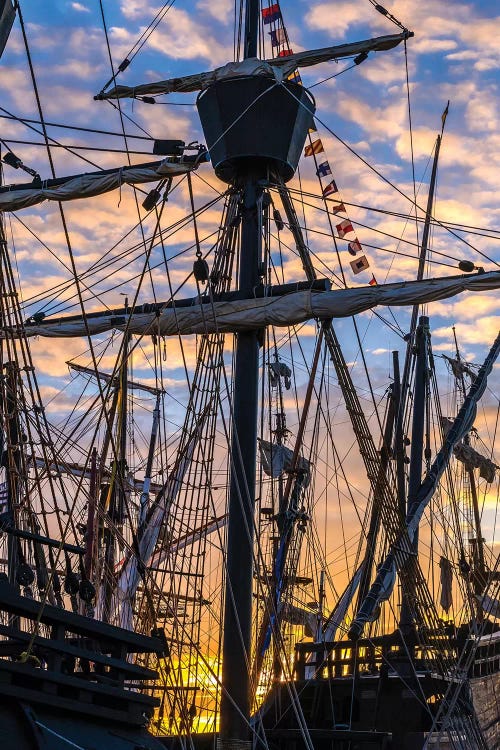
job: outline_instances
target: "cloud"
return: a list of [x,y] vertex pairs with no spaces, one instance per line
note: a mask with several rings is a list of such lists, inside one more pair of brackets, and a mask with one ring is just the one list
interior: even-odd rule
[[[408,46],[416,184],[423,180],[417,203],[425,206],[429,169],[428,162],[440,124],[440,116],[448,97],[452,101],[441,153],[436,214],[442,220],[494,228],[500,226],[499,190],[498,84],[489,73],[496,61],[496,42],[477,5],[454,3],[452,18],[446,2],[406,0],[388,8],[418,32]],[[320,126],[320,136],[345,202],[407,213],[413,195],[403,46],[389,52],[370,55],[364,64],[313,90],[321,119],[411,199],[406,200]],[[94,125],[120,133],[120,114],[105,102],[94,103],[92,97],[110,75],[103,34],[98,18],[81,11],[67,14],[67,27],[30,22],[29,31],[37,57],[37,70],[46,117],[64,122]],[[118,242],[110,254],[111,264],[95,274],[96,290],[110,306],[121,304],[120,292],[134,293],[144,254],[133,191],[126,189],[97,199],[64,206],[78,269],[82,274]],[[234,7],[226,0],[199,0],[194,13],[172,7],[119,82],[132,83],[203,70],[231,59],[234,53],[227,23]],[[395,32],[389,22],[362,2],[337,3],[334,15],[328,2],[312,2],[304,24],[297,3],[284,11],[294,48],[322,46],[337,40]],[[378,281],[414,277],[416,267],[415,224],[360,208],[348,208]],[[434,346],[450,352],[452,320],[464,331],[463,342],[471,357],[481,353],[498,323],[494,295],[465,295],[458,300],[433,304]],[[191,139],[202,135],[194,108],[123,102],[119,105],[126,116],[126,130],[141,134],[141,127],[155,137]],[[163,255],[165,251],[173,287],[182,283],[195,258],[191,222],[152,250],[152,274],[157,300],[170,296]],[[69,277],[69,273],[17,226],[16,245],[21,277],[28,278],[25,295],[40,294],[45,284],[50,287]],[[120,61],[129,51],[160,6],[146,0],[122,0],[110,15],[113,60]],[[2,106],[34,118],[38,117],[18,35],[14,32],[0,77],[5,96]],[[318,199],[317,208],[297,205],[320,275],[340,272],[327,218]],[[56,206],[44,206],[21,214],[61,259],[68,263],[67,249]],[[386,354],[402,342],[366,314],[360,323],[371,322],[365,344],[380,366],[375,378],[382,389],[387,380]],[[303,270],[290,233],[283,230],[281,248],[271,239],[272,258],[290,279],[303,279]],[[432,247],[455,258],[468,257],[479,263],[480,255],[435,226]],[[33,345],[41,357],[43,377],[65,374],[56,360],[65,357],[66,342],[51,343],[51,353],[42,354],[48,342]],[[182,353],[173,340],[167,342],[168,386],[182,393]],[[60,142],[121,147],[124,139],[51,130]],[[185,182],[170,198],[165,217],[172,224],[190,212]],[[219,190],[225,190],[205,164],[193,178],[197,205],[215,195],[201,180],[206,178]],[[42,149],[22,144],[20,154],[46,177],[50,172]],[[86,170],[78,158],[54,149],[57,174]],[[310,193],[320,191],[311,159],[301,161],[301,188]],[[492,238],[462,233],[478,249],[498,259],[498,246]],[[217,229],[221,220],[218,206],[205,214],[197,223],[203,236]],[[126,154],[88,153],[103,168],[126,163]],[[26,140],[35,135],[4,120],[1,135]],[[355,358],[352,330],[338,322],[348,359]],[[313,81],[341,68],[333,64],[306,73]],[[154,297],[148,273],[141,289],[141,302]],[[197,344],[195,336],[186,343],[187,356],[196,358]],[[403,330],[407,330],[407,311],[396,311],[395,315]],[[314,323],[301,330],[310,343],[316,333]],[[153,216],[144,225],[146,237],[152,236]],[[367,278],[348,277],[348,284],[367,283]],[[193,285],[186,286],[180,296],[195,294]],[[433,273],[454,273],[454,269],[436,267]],[[89,306],[99,308],[102,300],[93,299]],[[348,262],[344,242],[338,250]],[[284,346],[286,333],[276,334]],[[202,247],[207,249],[213,241],[207,238]],[[137,242],[135,254],[125,254]],[[133,235],[119,242],[128,229]],[[393,239],[374,230],[394,234]],[[112,355],[103,364],[112,365]]]
[[196,7],[208,14],[218,21],[223,23],[226,26],[233,23],[233,15],[232,11],[234,6],[232,0],[199,0]]
[[[500,66],[497,50],[497,40],[491,30],[498,24],[498,19],[482,17],[480,4],[473,4],[454,2],[452,17],[449,11],[450,7],[448,3],[431,0],[403,0],[395,4],[390,2],[385,6],[404,24],[415,32],[415,38],[410,40],[408,44],[410,60],[414,54],[425,56],[449,50],[460,50],[446,57],[451,63],[463,59],[476,60],[479,66],[482,60],[486,65],[481,69],[490,69],[491,65]],[[333,38],[344,39],[350,32],[355,33],[367,26],[374,34],[397,33],[397,29],[389,23],[387,19],[361,3],[344,2],[336,3],[334,15],[326,2],[313,3],[305,21],[309,29],[330,34]],[[466,53],[467,57],[457,57]]]
[[[402,81],[402,72],[400,60],[393,55],[389,54],[385,56],[375,56],[369,57],[365,64],[359,65],[359,74],[373,84],[387,86],[394,83],[401,85]],[[414,62],[410,60],[410,72],[414,72],[415,68]],[[396,93],[399,89],[391,89],[391,93]]]
[[152,8],[148,4],[148,3],[141,0],[121,0],[120,6],[122,14],[128,19],[133,20],[150,17]]
[[77,2],[72,2],[71,4],[71,8],[76,11],[79,12],[83,12],[90,13],[90,9],[88,7],[81,3]]
[[489,91],[476,91],[466,104],[466,114],[467,124],[470,130],[480,133],[485,131],[496,132],[499,124],[498,93],[497,87],[491,87]]
[[335,13],[331,13],[331,5],[327,3],[321,3],[311,4],[306,17],[306,24],[309,29],[323,32],[327,31],[335,35],[336,38],[343,39],[351,26],[355,26],[364,21],[366,14],[365,15],[363,5],[350,2],[340,2],[335,4]]
[[[460,324],[459,336],[460,334],[460,342],[464,344],[477,344],[484,345],[485,341],[493,343],[500,329],[500,316],[491,316],[469,317],[466,322],[462,321]],[[437,339],[444,338],[450,338],[450,334],[451,326],[436,328],[433,332],[433,337]]]
[[[233,57],[232,45],[221,43],[215,34],[211,33],[205,24],[184,10],[171,8],[162,24],[157,27],[148,37],[146,42],[147,48],[164,57],[174,60],[194,60],[198,59],[207,61],[211,67],[223,64]],[[124,27],[115,25],[110,30],[110,35],[115,53],[119,56],[124,57],[136,43],[138,37],[145,31],[145,27],[141,27],[139,33],[130,31]],[[127,13],[135,18],[139,17],[139,11],[134,3],[126,3]],[[162,77],[168,77],[168,70]]]

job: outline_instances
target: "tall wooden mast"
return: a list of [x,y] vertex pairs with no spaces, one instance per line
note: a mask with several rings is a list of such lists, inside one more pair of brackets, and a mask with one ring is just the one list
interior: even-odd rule
[[[207,144],[216,174],[231,185],[240,197],[240,237],[238,289],[251,296],[262,281],[262,256],[263,194],[269,182],[288,181],[294,174],[314,112],[314,100],[303,87],[288,81],[277,87],[273,76],[248,75],[216,81],[199,95],[197,105]],[[228,519],[221,703],[219,744],[221,748],[250,747],[250,723],[253,550],[258,400],[259,330],[237,334],[235,352],[235,386],[231,415],[230,482]],[[246,0],[245,12],[244,59],[257,57],[260,4],[258,0]]]
[[[231,746],[233,740],[245,741],[249,738],[250,700],[250,684],[253,560],[254,492],[256,477],[256,461],[259,349],[258,330],[239,334],[236,340],[235,367],[235,389],[233,402],[227,562],[223,644],[222,687],[219,742],[221,746]],[[258,176],[250,166],[242,170],[238,180],[242,195],[241,237],[238,284],[240,289],[252,289],[258,284],[262,250],[262,188],[258,184]],[[257,55],[259,0],[246,0],[244,58],[253,57]]]

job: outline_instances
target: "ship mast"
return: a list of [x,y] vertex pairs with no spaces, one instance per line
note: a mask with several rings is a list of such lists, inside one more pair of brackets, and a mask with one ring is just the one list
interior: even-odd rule
[[[262,262],[262,241],[266,186],[286,182],[294,176],[315,109],[314,100],[304,87],[286,78],[278,85],[273,74],[265,75],[239,75],[216,80],[199,94],[197,106],[207,145],[216,175],[230,185],[239,198],[240,239],[238,291],[251,299],[265,272]],[[254,513],[255,498],[260,330],[256,328],[236,334],[234,376],[235,387],[231,409],[230,482],[229,490],[224,627],[222,654],[222,692],[220,710],[220,734],[218,740],[220,748],[250,747],[251,663]],[[257,58],[260,4],[257,0],[246,0],[245,12],[244,59]]]
[[[0,397],[0,408],[6,416],[5,420],[6,432],[5,436],[0,436],[2,443],[0,453],[0,460],[5,469],[5,485],[7,489],[7,510],[12,525],[16,527],[16,511],[19,488],[19,478],[21,474],[21,455],[19,443],[20,429],[15,395],[17,390],[18,373],[15,361],[9,361],[9,353],[4,347],[3,339],[0,345],[0,366],[5,370],[4,383]],[[14,535],[10,534],[7,541],[8,559],[8,578],[10,583],[18,588],[17,575],[17,568],[19,563],[18,540]],[[3,215],[0,219],[0,242],[5,248],[6,244]],[[2,280],[1,289],[2,295],[6,300],[8,296]],[[2,183],[2,173],[0,169],[0,186]],[[5,323],[2,309],[2,325]]]
[[[254,491],[256,476],[256,454],[257,432],[259,348],[258,330],[238,334],[236,340],[235,363],[235,389],[233,401],[229,504],[224,625],[222,661],[222,691],[220,713],[219,747],[231,746],[232,741],[248,742],[250,713],[250,673],[252,622]],[[262,249],[262,188],[258,184],[259,175],[254,171],[251,162],[238,169],[234,180],[240,187],[242,195],[242,214],[239,268],[239,289],[252,289],[258,284]],[[259,10],[259,0],[246,0],[244,58],[255,57],[257,53]]]
[[[403,517],[412,512],[415,499],[422,480],[422,462],[424,454],[423,444],[424,438],[424,417],[427,400],[429,327],[429,318],[423,315],[417,324],[420,304],[413,305],[402,380],[401,384],[398,388],[399,394],[398,412],[396,419],[396,437],[400,442],[395,448],[397,471],[399,504]],[[414,389],[411,449],[407,496],[405,494],[402,466],[402,440],[405,400],[408,395],[410,372],[412,356],[415,356],[415,385]],[[427,255],[440,149],[442,137],[442,133],[437,135],[423,230],[417,273],[417,281],[423,280]],[[415,594],[414,590],[403,590],[400,618],[400,627],[403,634],[407,636],[411,634],[414,626],[411,602]],[[418,555],[418,528],[413,543],[413,552]]]
[[[428,386],[428,378],[429,318],[425,316],[421,316],[415,335],[416,362],[413,401],[413,410],[411,450],[408,489],[407,512],[408,516],[415,511],[417,495],[422,481],[422,463],[424,455],[424,418]],[[400,622],[400,628],[404,636],[411,636],[413,629],[413,610],[412,601],[415,596],[415,590],[403,590],[403,595]],[[412,553],[418,555],[418,526],[412,543]]]

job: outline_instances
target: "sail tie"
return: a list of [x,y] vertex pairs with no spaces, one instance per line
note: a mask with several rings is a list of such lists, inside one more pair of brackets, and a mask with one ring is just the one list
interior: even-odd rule
[[121,202],[122,198],[122,194],[123,174],[123,167],[120,167],[117,174],[118,180],[119,199],[118,203],[118,207],[120,207]]

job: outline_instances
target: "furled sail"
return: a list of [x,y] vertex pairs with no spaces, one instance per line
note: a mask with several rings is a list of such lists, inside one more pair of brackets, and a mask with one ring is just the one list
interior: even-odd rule
[[352,577],[343,593],[337,602],[336,606],[330,614],[323,628],[323,638],[325,642],[332,642],[336,640],[337,631],[344,620],[350,605],[355,595],[360,583],[363,571],[364,563],[361,564]]
[[200,540],[207,537],[212,534],[223,529],[226,525],[228,520],[228,513],[218,517],[206,524],[194,530],[187,533],[180,538],[172,542],[166,547],[159,550],[152,556],[150,566],[154,568],[158,567],[164,560]]
[[263,61],[257,58],[248,58],[238,62],[232,62],[208,72],[143,84],[132,87],[119,85],[107,92],[102,92],[94,98],[99,99],[134,98],[145,95],[158,95],[176,92],[192,92],[202,90],[219,80],[236,77],[261,75],[275,78],[279,82],[285,79],[298,68],[312,66],[320,63],[370,52],[387,50],[398,45],[402,41],[412,35],[410,31],[401,34],[384,36],[369,40],[296,53]]
[[[453,452],[456,458],[465,465],[466,469],[471,470],[479,468],[480,477],[490,484],[495,480],[496,472],[498,466],[490,459],[474,449],[471,445],[460,441],[454,448]],[[448,418],[442,417],[441,420],[445,436],[454,422]]]
[[[112,381],[113,385],[118,385],[118,375],[113,376],[107,373],[101,371],[97,371],[93,368],[83,366],[71,361],[67,361],[66,364],[74,371],[94,377],[103,382],[108,384]],[[139,390],[144,391],[156,396],[165,393],[162,389],[140,382],[129,380],[127,382],[127,390]]]
[[[90,480],[92,474],[91,469],[79,464],[63,461],[58,462],[52,461],[48,462],[43,458],[36,457],[31,459],[27,462],[54,475],[59,475],[64,474],[75,477],[83,477]],[[127,491],[140,492],[145,482],[130,475],[124,479],[124,487]],[[162,490],[163,485],[151,482],[149,485],[149,492],[156,495]],[[108,480],[111,476],[111,469],[101,469],[101,477]]]
[[121,627],[132,630],[133,624],[132,606],[141,574],[141,567],[143,571],[149,564],[169,509],[180,491],[185,474],[191,463],[193,452],[199,436],[200,424],[194,431],[162,489],[151,508],[143,528],[139,530],[138,555],[130,554],[120,572],[116,586],[116,594],[119,604],[119,623]]
[[281,606],[279,609],[279,619],[288,622],[289,624],[301,626],[304,628],[304,635],[307,637],[315,637],[317,627],[318,617],[314,611],[295,605],[290,602],[282,602]]
[[[326,642],[332,642],[336,640],[336,633],[344,620],[350,605],[355,595],[360,583],[363,572],[364,561],[358,568],[328,618],[323,629],[323,640]],[[390,596],[394,587],[396,578],[396,569],[394,565],[386,571],[379,597],[379,604],[388,599]],[[379,612],[374,609],[371,620],[377,619]]]
[[[311,319],[325,320],[351,316],[378,306],[407,306],[426,303],[451,297],[465,291],[482,292],[500,288],[500,271],[466,276],[458,276],[336,290],[324,292],[301,291],[279,296],[267,296],[256,298],[200,303],[198,298],[174,306],[171,302],[164,305],[146,305],[139,307],[129,317],[124,309],[88,314],[85,321],[81,316],[54,318],[38,321],[34,318],[25,324],[23,334],[29,336],[74,337],[99,334],[109,330],[126,330],[132,334],[166,335],[237,332],[262,328],[269,325],[284,327],[298,324]],[[9,330],[10,335],[16,335],[16,331]]]
[[355,639],[360,635],[366,622],[370,621],[376,608],[380,602],[387,574],[395,564],[398,570],[403,569],[412,555],[412,543],[424,512],[435,491],[439,481],[448,464],[455,445],[460,442],[473,425],[479,400],[485,391],[489,375],[500,351],[500,333],[499,333],[469,392],[444,440],[443,444],[420,488],[406,518],[406,527],[391,548],[385,560],[379,568],[378,573],[350,628],[349,635]]
[[445,557],[441,555],[440,564],[440,582],[441,586],[440,605],[446,613],[449,611],[453,603],[452,596],[453,569],[450,561]]
[[476,595],[476,599],[480,605],[484,613],[496,619],[500,619],[500,603],[497,598],[493,598],[486,594],[481,595]]
[[[261,463],[264,473],[268,476],[275,478],[281,476],[283,472],[290,471],[293,463],[293,451],[289,448],[285,446],[272,443],[261,439],[259,442],[259,448]],[[306,488],[310,482],[311,465],[308,460],[301,456],[298,459],[295,471],[301,475],[301,487]]]
[[0,57],[2,56],[10,34],[16,13],[15,7],[11,0],[0,0]]
[[466,373],[471,378],[475,377],[475,373],[470,365],[462,360],[455,357],[449,357],[443,353],[443,358],[447,361],[455,378],[461,379]]
[[185,174],[196,167],[196,162],[190,157],[180,159],[175,157],[156,162],[89,173],[19,185],[12,185],[0,188],[0,211],[14,211],[36,205],[47,200],[58,201],[65,201],[96,196],[119,188],[124,185],[133,185],[151,182],[157,182],[166,178]]
[[486,482],[491,483],[495,480],[496,469],[498,468],[496,464],[488,458],[480,453],[470,446],[460,442],[454,449],[454,454],[458,460],[462,462],[467,469],[479,468],[480,475]]

